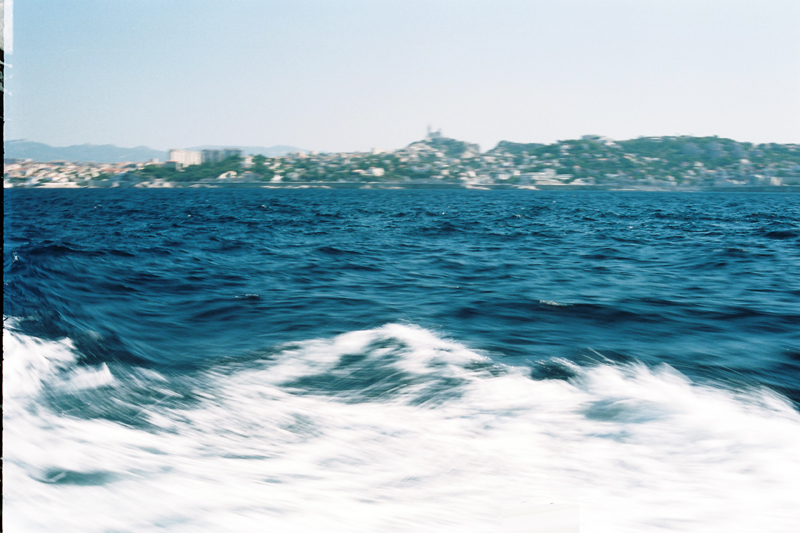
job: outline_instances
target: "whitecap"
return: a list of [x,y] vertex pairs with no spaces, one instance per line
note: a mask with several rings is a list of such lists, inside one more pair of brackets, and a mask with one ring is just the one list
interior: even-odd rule
[[[113,374],[113,381],[96,380],[92,394],[119,395],[133,387],[174,390],[163,402],[138,406],[151,425],[140,427],[103,418],[82,418],[54,412],[41,396],[76,379],[76,364],[70,341],[42,341],[5,331],[4,405],[4,525],[6,530],[45,531],[171,530],[180,531],[499,531],[509,507],[553,505],[579,510],[581,532],[668,531],[793,531],[800,518],[794,499],[800,488],[800,415],[784,398],[764,390],[735,391],[693,382],[670,367],[608,364],[571,368],[570,379],[533,380],[527,368],[500,365],[483,353],[419,327],[392,324],[383,327],[281,346],[262,359],[217,367],[191,376],[168,379],[152,370]],[[374,397],[349,388],[374,386],[366,375],[361,382],[352,374],[379,369],[390,387]],[[193,401],[176,400],[194,389]],[[102,375],[102,366],[90,371]]]

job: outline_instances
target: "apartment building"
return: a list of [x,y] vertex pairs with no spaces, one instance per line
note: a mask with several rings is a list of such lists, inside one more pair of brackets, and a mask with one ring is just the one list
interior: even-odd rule
[[171,149],[169,152],[169,157],[168,162],[173,162],[183,167],[200,164],[202,161],[202,157],[201,152],[177,149]]

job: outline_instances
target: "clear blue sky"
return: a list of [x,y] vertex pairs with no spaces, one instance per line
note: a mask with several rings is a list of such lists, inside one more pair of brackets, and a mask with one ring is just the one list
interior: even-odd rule
[[33,140],[55,145],[90,143],[167,148],[208,144],[269,146],[281,143],[319,151],[395,149],[423,137],[427,124],[442,128],[445,135],[479,143],[486,150],[502,139],[520,142],[550,142],[592,133],[622,139],[645,135],[716,135],[754,142],[800,142],[800,0],[553,0],[547,1],[393,0],[224,0],[17,0],[14,4],[14,54],[8,55],[5,138]]

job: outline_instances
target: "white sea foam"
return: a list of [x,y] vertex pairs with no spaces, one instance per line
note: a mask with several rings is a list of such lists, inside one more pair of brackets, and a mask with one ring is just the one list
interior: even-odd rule
[[[794,531],[800,516],[795,500],[800,488],[800,415],[784,399],[764,391],[735,392],[693,383],[670,367],[616,366],[575,367],[572,380],[531,380],[527,369],[502,366],[463,345],[411,326],[390,326],[288,345],[261,360],[225,366],[177,380],[148,370],[77,366],[70,342],[44,342],[4,330],[4,531],[503,531],[504,508],[554,503],[580,505],[581,532],[664,531]],[[50,400],[60,394],[104,400],[135,412],[140,424],[61,413]],[[147,402],[133,401],[148,389],[163,400]]]

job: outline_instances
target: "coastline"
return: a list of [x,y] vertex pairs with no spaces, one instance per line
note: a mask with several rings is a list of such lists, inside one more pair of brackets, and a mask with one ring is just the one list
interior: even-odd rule
[[770,186],[663,187],[621,187],[610,185],[534,185],[496,184],[417,183],[409,182],[302,182],[280,183],[240,182],[221,183],[217,181],[179,182],[157,181],[153,182],[125,183],[112,180],[105,182],[82,185],[75,182],[53,183],[45,183],[33,185],[13,185],[6,182],[3,189],[189,189],[193,188],[230,189],[250,188],[255,189],[357,189],[390,190],[510,190],[555,191],[644,192],[742,192],[765,193],[800,193],[800,186],[792,185]]

